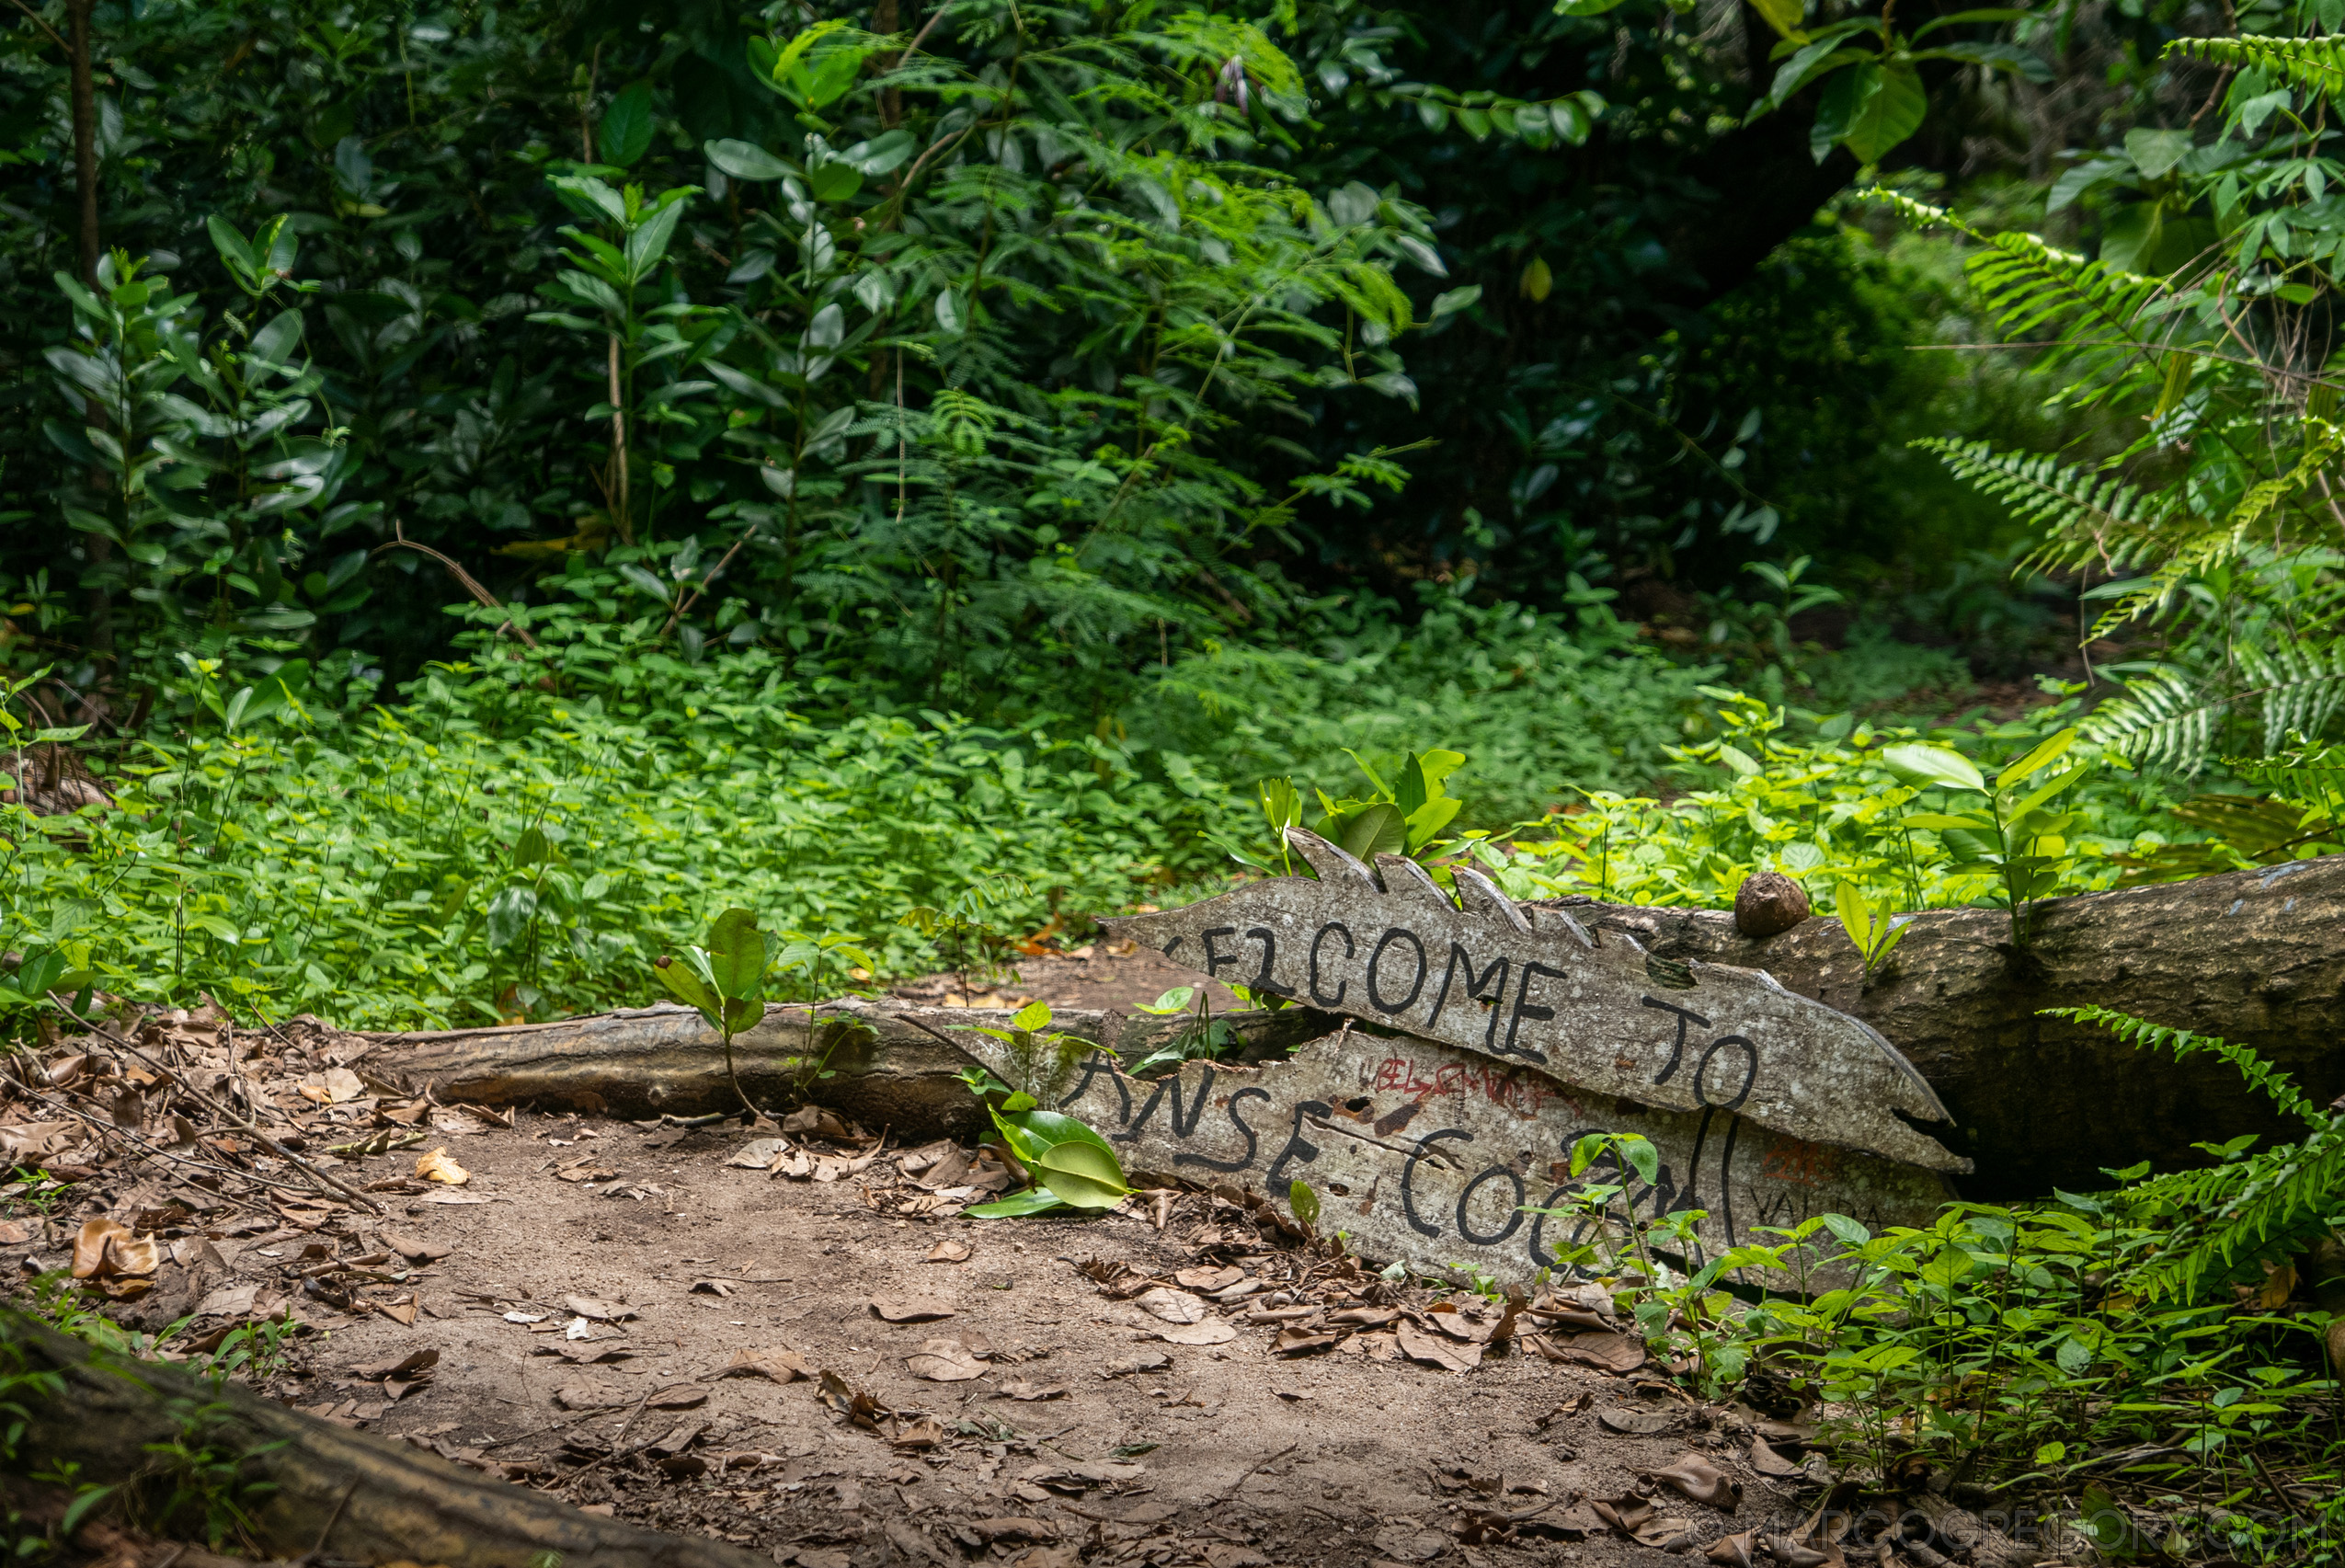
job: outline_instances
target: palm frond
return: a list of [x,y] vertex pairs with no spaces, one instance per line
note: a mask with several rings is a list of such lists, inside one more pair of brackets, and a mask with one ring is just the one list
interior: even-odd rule
[[2345,92],[2345,39],[2334,36],[2316,39],[2241,36],[2179,39],[2167,44],[2163,58],[2184,57],[2240,70],[2255,70],[2288,80],[2292,85],[2325,97]]

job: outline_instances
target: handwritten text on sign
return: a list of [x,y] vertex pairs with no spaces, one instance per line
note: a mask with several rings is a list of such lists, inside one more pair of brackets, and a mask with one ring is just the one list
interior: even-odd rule
[[1289,839],[1321,876],[1257,881],[1191,907],[1102,922],[1209,977],[1390,1026],[1541,1073],[1596,1093],[1699,1117],[1718,1111],[1802,1140],[1863,1150],[1938,1171],[1967,1171],[1970,1164],[1916,1125],[1950,1121],[1927,1082],[1869,1024],[1783,989],[1764,972],[1701,963],[1655,966],[1633,940],[1613,933],[1597,940],[1559,911],[1516,906],[1470,868],[1455,872],[1463,909],[1409,861],[1379,855],[1377,874],[1310,834],[1289,829]]
[[1248,1068],[1198,1060],[1158,1080],[1132,1080],[1100,1052],[1047,1063],[975,1033],[960,1043],[1006,1081],[1099,1129],[1115,1144],[1127,1169],[1204,1182],[1225,1180],[1258,1186],[1282,1202],[1293,1179],[1306,1179],[1322,1197],[1321,1230],[1344,1230],[1363,1254],[1426,1269],[1481,1267],[1501,1280],[1525,1280],[1559,1264],[1555,1250],[1580,1242],[1579,1227],[1523,1210],[1555,1207],[1577,1185],[1567,1171],[1572,1146],[1588,1131],[1640,1133],[1655,1143],[1662,1163],[1654,1184],[1607,1169],[1590,1170],[1582,1180],[1629,1183],[1627,1200],[1640,1216],[1703,1208],[1702,1243],[1722,1251],[1748,1237],[1752,1225],[1788,1226],[1822,1212],[1847,1213],[1870,1226],[1927,1223],[1946,1195],[1941,1178],[1913,1167],[1772,1132],[1726,1110],[1673,1113],[1584,1095],[1532,1070],[1424,1040],[1385,1040],[1350,1032],[1307,1043],[1288,1061]]

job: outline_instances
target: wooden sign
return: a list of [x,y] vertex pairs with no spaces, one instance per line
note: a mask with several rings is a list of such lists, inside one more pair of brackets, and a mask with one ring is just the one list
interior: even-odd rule
[[1462,908],[1411,860],[1379,853],[1376,872],[1320,837],[1290,827],[1287,841],[1319,876],[1261,880],[1183,909],[1100,921],[1116,935],[1141,941],[1204,975],[1446,1044],[1504,1067],[1528,1068],[1598,1104],[1617,1098],[1686,1117],[1687,1128],[1715,1113],[1813,1145],[1832,1145],[1946,1173],[1971,1169],[1927,1129],[1952,1120],[1924,1078],[1871,1026],[1781,987],[1765,972],[1705,963],[1661,963],[1626,935],[1594,936],[1561,910],[1518,906],[1470,867],[1453,869]]
[[1588,1131],[1642,1134],[1657,1147],[1661,1169],[1654,1184],[1600,1165],[1582,1180],[1628,1183],[1627,1203],[1640,1218],[1694,1208],[1707,1211],[1697,1234],[1715,1253],[1824,1212],[1846,1213],[1870,1227],[1927,1224],[1947,1195],[1943,1179],[1929,1172],[1767,1129],[1730,1110],[1662,1111],[1570,1088],[1534,1070],[1427,1040],[1379,1038],[1350,1028],[1301,1045],[1288,1060],[1247,1067],[1201,1060],[1146,1082],[1125,1075],[1106,1053],[1081,1047],[1059,1056],[966,1032],[955,1042],[1009,1083],[1101,1130],[1116,1147],[1128,1173],[1256,1187],[1285,1206],[1293,1180],[1306,1180],[1321,1199],[1321,1233],[1342,1231],[1362,1255],[1432,1272],[1481,1270],[1504,1282],[1529,1281],[1540,1268],[1559,1269],[1556,1249],[1584,1241],[1585,1224],[1525,1211],[1558,1207],[1574,1186],[1568,1166],[1572,1146]]

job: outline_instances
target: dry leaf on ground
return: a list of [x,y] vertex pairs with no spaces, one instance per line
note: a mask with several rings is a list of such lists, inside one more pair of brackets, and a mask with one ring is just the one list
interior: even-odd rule
[[786,1139],[770,1138],[753,1140],[738,1149],[726,1162],[728,1167],[761,1171],[767,1170],[792,1147]]
[[563,1309],[575,1317],[601,1322],[616,1322],[639,1316],[635,1309],[623,1303],[607,1303],[599,1299],[578,1296],[567,1296],[563,1299]]
[[972,1256],[972,1248],[965,1242],[950,1238],[941,1241],[927,1253],[924,1262],[960,1263],[967,1261]]
[[1749,1453],[1753,1467],[1761,1475],[1775,1478],[1789,1478],[1802,1473],[1802,1466],[1761,1437],[1754,1436]]
[[1637,1336],[1607,1331],[1563,1334],[1549,1333],[1537,1336],[1535,1348],[1547,1359],[1587,1367],[1622,1376],[1642,1367],[1647,1358],[1645,1347]]
[[1225,1321],[1216,1318],[1192,1323],[1169,1323],[1152,1331],[1155,1337],[1177,1345],[1201,1346],[1229,1343],[1237,1337],[1236,1327]]
[[906,1367],[914,1376],[929,1380],[943,1382],[967,1380],[981,1377],[986,1369],[983,1363],[959,1340],[940,1338],[925,1341],[919,1352],[906,1357]]
[[743,1377],[755,1377],[784,1384],[795,1380],[812,1379],[813,1373],[799,1353],[784,1348],[775,1347],[765,1349],[738,1349],[725,1367],[707,1376],[715,1379]]
[[1724,1568],[1754,1568],[1758,1552],[1756,1530],[1722,1537],[1703,1549],[1707,1560]]
[[470,1173],[448,1156],[444,1147],[433,1150],[418,1159],[415,1173],[418,1177],[450,1185],[463,1185],[470,1180]]
[[1246,1277],[1243,1270],[1233,1265],[1222,1266],[1196,1266],[1179,1269],[1174,1276],[1175,1282],[1185,1289],[1209,1294],[1230,1288]]
[[1002,1384],[996,1397],[1003,1397],[1024,1402],[1035,1402],[1052,1400],[1067,1396],[1070,1391],[1063,1384],[1037,1384],[1024,1379]]
[[1161,1370],[1170,1366],[1170,1357],[1161,1351],[1142,1350],[1130,1356],[1116,1361],[1102,1370],[1101,1377],[1109,1379],[1139,1373]]
[[1430,1364],[1460,1373],[1472,1370],[1479,1366],[1483,1347],[1478,1344],[1460,1344],[1441,1336],[1418,1330],[1413,1324],[1403,1322],[1396,1331],[1397,1345],[1402,1355],[1413,1360]]
[[1151,1314],[1169,1322],[1179,1324],[1195,1324],[1207,1316],[1207,1307],[1199,1298],[1187,1292],[1158,1287],[1146,1291],[1136,1299],[1136,1304]]
[[1676,1459],[1669,1467],[1651,1472],[1650,1480],[1668,1484],[1695,1502],[1727,1512],[1733,1512],[1741,1501],[1742,1486],[1703,1457],[1689,1452]]
[[1669,1413],[1620,1407],[1609,1407],[1597,1413],[1597,1420],[1609,1430],[1628,1436],[1654,1436],[1667,1431],[1674,1425],[1674,1418]]
[[955,1315],[955,1309],[939,1300],[922,1298],[888,1296],[873,1298],[869,1305],[875,1315],[889,1322],[912,1323],[938,1321]]

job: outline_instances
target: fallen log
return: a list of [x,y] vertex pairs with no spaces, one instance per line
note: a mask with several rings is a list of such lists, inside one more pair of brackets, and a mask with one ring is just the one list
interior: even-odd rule
[[[429,1090],[442,1100],[497,1105],[522,1104],[634,1118],[738,1109],[719,1037],[692,1009],[667,1004],[534,1024],[435,1033],[369,1035],[363,1050],[340,1056],[344,1064],[416,1093]],[[780,1107],[815,1100],[876,1128],[892,1127],[907,1137],[968,1136],[978,1131],[984,1118],[957,1076],[976,1061],[953,1043],[966,1027],[1006,1027],[1009,1013],[853,1001],[769,1005],[762,1022],[733,1041],[741,1088],[760,1105]],[[1137,1059],[1181,1024],[1092,1010],[1059,1010],[1051,1028]],[[1248,1014],[1240,1028],[1250,1051],[1275,1055],[1333,1026],[1324,1014]]]
[[588,1513],[527,1487],[495,1481],[408,1445],[306,1417],[232,1383],[214,1385],[177,1367],[105,1352],[12,1309],[0,1309],[0,1350],[12,1372],[55,1379],[47,1388],[17,1381],[10,1395],[15,1451],[26,1467],[108,1486],[152,1477],[168,1490],[170,1445],[206,1449],[232,1469],[254,1548],[283,1561],[444,1564],[446,1568],[526,1568],[553,1553],[566,1568],[770,1568],[765,1558],[720,1542],[668,1535]]
[[2247,1133],[2302,1135],[2220,1059],[2138,1052],[2104,1029],[2042,1016],[2043,1010],[2095,1004],[2249,1047],[2290,1073],[2317,1104],[2345,1093],[2345,1054],[2336,1044],[2345,1019],[2345,856],[2046,901],[2034,911],[2029,944],[2014,948],[2004,911],[1973,908],[1918,912],[1889,961],[1868,983],[1856,950],[1836,921],[1812,919],[1771,938],[1743,937],[1729,912],[1615,905],[1581,898],[1555,901],[1587,925],[1636,937],[1657,960],[1712,962],[1767,970],[1783,987],[1871,1024],[1929,1081],[1956,1123],[1945,1142],[1973,1159],[1976,1173],[1956,1183],[1965,1196],[1989,1200],[2108,1186],[2103,1172],[2147,1160],[2162,1170],[2200,1162],[2191,1145]]
[[[1869,980],[1838,921],[1813,918],[1766,940],[1740,936],[1730,913],[1557,900],[1587,927],[1634,936],[1659,963],[1702,961],[1767,970],[1785,988],[1870,1024],[1918,1070],[1952,1116],[1943,1141],[1976,1166],[1955,1184],[1965,1196],[1992,1200],[2107,1186],[2102,1172],[2148,1159],[2163,1170],[2196,1161],[2191,1145],[2249,1132],[2286,1135],[2287,1125],[2221,1060],[2139,1053],[2103,1029],[2041,1016],[2042,1010],[2095,1003],[2250,1046],[2291,1073],[2316,1102],[2345,1093],[2345,1055],[2333,1043],[2345,1016],[2345,857],[2044,902],[2027,947],[2014,948],[2001,910],[1964,909],[1918,912],[1890,962]],[[488,1104],[538,1103],[631,1116],[722,1110],[733,1104],[715,1035],[688,1011],[668,1006],[549,1024],[431,1035],[376,1036],[352,1065],[443,1097]],[[764,1023],[736,1042],[744,1083],[762,1104],[812,1096],[867,1123],[921,1137],[975,1131],[977,1109],[955,1078],[971,1059],[950,1042],[957,1026],[1004,1024],[1004,1014],[855,1001],[807,1008],[772,1006]],[[1249,1058],[1264,1060],[1342,1022],[1300,1005],[1272,1015],[1239,1015]],[[1170,1024],[1062,1011],[1053,1025],[1115,1048],[1129,1060]],[[834,1076],[810,1080],[801,1064],[812,1059]]]

